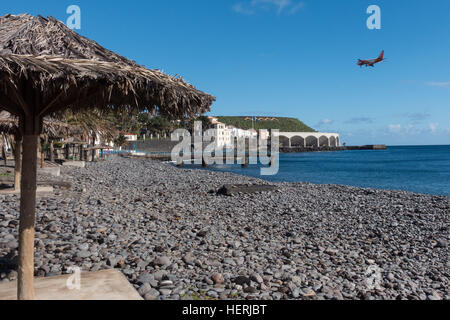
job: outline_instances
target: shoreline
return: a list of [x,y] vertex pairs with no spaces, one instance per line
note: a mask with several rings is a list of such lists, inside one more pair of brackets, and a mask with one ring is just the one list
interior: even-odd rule
[[[305,183],[276,183],[226,172],[181,168],[151,160],[114,157],[104,162],[88,163],[87,168],[62,168],[62,177],[39,178],[72,182],[72,190],[56,189],[53,195],[38,198],[36,265],[36,276],[49,276],[67,272],[68,267],[75,265],[86,271],[119,268],[145,299],[299,299],[449,299],[448,276],[448,230],[450,197],[424,195],[401,191],[376,190],[334,185],[316,185]],[[0,281],[13,280],[17,241],[18,197],[10,195],[0,197]],[[247,195],[219,196],[213,193],[225,184],[248,184],[275,184],[279,190]],[[370,270],[376,270],[377,285],[372,288]]]
[[[240,176],[257,179],[261,179],[260,180],[270,184],[302,184],[318,186],[333,186],[340,187],[355,188],[365,190],[392,192],[409,193],[414,195],[425,196],[438,197],[449,198],[450,200],[450,195],[436,194],[415,192],[407,190],[399,189],[376,188],[372,187],[364,187],[353,185],[342,184],[336,183],[317,183],[305,181],[273,181],[266,179],[262,178],[258,178],[248,175],[230,171],[226,170],[222,171],[220,170],[214,169],[214,165],[209,166],[205,168],[200,165],[192,165],[190,164],[186,167],[182,167],[191,170],[204,170],[214,172],[224,172]],[[169,161],[167,162],[163,162],[171,165],[176,167],[176,165]]]

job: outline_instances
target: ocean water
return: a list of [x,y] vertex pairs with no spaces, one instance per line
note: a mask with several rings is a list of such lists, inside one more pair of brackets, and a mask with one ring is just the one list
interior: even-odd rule
[[247,168],[243,168],[239,165],[222,165],[211,166],[208,170],[228,171],[234,173],[256,177],[275,182],[307,182],[317,184],[336,184],[378,189],[403,190],[417,193],[450,196],[450,145],[448,146],[404,146],[388,147],[387,150],[376,151],[372,150],[329,152],[280,154],[280,169],[278,174],[274,176],[260,176],[260,165],[252,165]]

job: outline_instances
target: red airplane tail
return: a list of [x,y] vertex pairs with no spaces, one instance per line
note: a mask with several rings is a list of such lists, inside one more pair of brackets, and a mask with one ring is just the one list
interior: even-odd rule
[[384,50],[383,50],[380,55],[378,59],[379,61],[383,61],[384,59]]

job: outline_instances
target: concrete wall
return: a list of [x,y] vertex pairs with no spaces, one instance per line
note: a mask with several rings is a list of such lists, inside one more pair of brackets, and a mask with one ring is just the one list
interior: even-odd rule
[[130,141],[125,144],[123,148],[124,149],[130,150],[134,150],[135,149],[139,151],[152,152],[171,152],[172,150],[179,142],[173,142],[169,139],[159,139],[161,140],[153,139],[155,140],[137,141]]

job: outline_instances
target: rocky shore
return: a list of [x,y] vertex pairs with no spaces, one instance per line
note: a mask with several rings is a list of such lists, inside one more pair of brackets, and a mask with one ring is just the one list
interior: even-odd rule
[[[425,299],[437,300],[450,298],[449,222],[450,198],[393,191],[383,191],[331,185],[315,185],[304,183],[278,183],[276,191],[228,196],[217,195],[216,191],[225,184],[269,184],[261,180],[227,173],[184,169],[156,161],[115,157],[103,162],[91,163],[85,168],[61,168],[61,177],[39,178],[71,182],[73,187],[69,190],[56,188],[54,194],[38,197],[36,236],[36,276],[49,276],[66,273],[70,266],[80,266],[84,272],[118,267],[145,299]],[[0,282],[16,280],[19,197],[12,195],[0,195]]]

